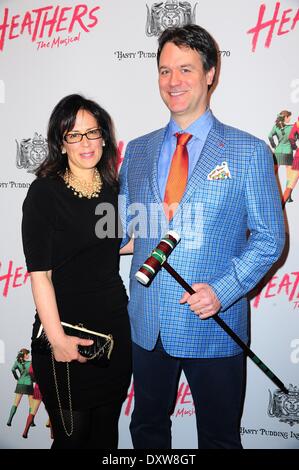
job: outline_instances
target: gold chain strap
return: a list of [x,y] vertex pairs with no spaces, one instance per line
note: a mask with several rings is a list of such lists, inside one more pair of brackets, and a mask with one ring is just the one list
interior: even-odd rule
[[[59,392],[56,372],[55,365],[55,361],[52,349],[51,354],[53,373],[56,392],[58,403],[60,415],[63,427],[66,434],[69,438],[73,434],[73,430],[74,426],[73,417],[72,403],[71,392],[70,381],[69,362],[66,363],[67,377],[68,397],[69,401],[70,417],[70,429],[68,432],[64,418],[63,413]],[[108,335],[110,339],[110,342],[108,341],[103,345],[101,349],[96,352],[92,357],[88,358],[89,361],[97,357],[103,350],[104,352],[107,346],[109,348],[108,357],[109,359],[113,348],[113,339],[112,335]]]
[[70,419],[70,431],[67,430],[66,424],[64,418],[59,394],[57,376],[56,377],[55,361],[53,353],[51,350],[51,354],[53,371],[55,386],[57,397],[59,409],[60,414],[63,427],[66,434],[69,438],[73,433],[73,427],[74,429],[73,422],[72,400],[71,398],[70,377],[69,368],[69,364],[68,362],[66,363],[67,375],[68,399],[69,397]]

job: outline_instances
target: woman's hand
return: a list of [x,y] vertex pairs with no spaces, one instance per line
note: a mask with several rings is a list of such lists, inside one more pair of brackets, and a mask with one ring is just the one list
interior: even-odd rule
[[131,254],[133,254],[134,250],[134,239],[131,239],[129,242],[120,249],[120,255]]
[[93,344],[92,340],[81,339],[77,337],[73,336],[64,335],[60,340],[56,342],[51,344],[54,356],[56,361],[61,362],[70,362],[76,360],[81,363],[84,363],[88,360],[78,353],[78,345],[89,346]]

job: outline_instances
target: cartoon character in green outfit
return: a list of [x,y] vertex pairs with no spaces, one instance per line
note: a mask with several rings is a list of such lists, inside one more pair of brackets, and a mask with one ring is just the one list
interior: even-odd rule
[[[289,135],[293,126],[288,123],[290,122],[291,112],[286,110],[282,110],[277,116],[275,124],[272,129],[268,137],[272,148],[274,149],[274,159],[276,165],[284,165],[291,168],[293,161],[293,153],[289,139]],[[274,137],[276,137],[276,142],[274,138]]]
[[290,179],[285,190],[283,197],[283,206],[288,201],[292,201],[291,195],[299,179],[299,147],[297,147],[296,141],[299,140],[299,115],[297,120],[294,124],[289,135],[289,139],[292,149],[295,150],[292,167],[293,175],[292,179]]
[[17,380],[17,383],[15,391],[15,398],[14,403],[11,409],[7,425],[11,427],[12,420],[16,412],[23,395],[27,395],[29,400],[29,404],[30,410],[33,403],[33,382],[29,372],[30,364],[31,364],[30,357],[30,351],[24,348],[19,351],[15,361],[11,370],[15,379]]
[[[286,166],[286,179],[287,177],[286,188],[289,184],[293,177],[293,172],[292,168],[293,160],[293,152],[289,138],[292,127],[292,125],[288,123],[290,122],[291,112],[286,110],[282,110],[277,116],[275,124],[272,129],[268,136],[271,146],[274,150],[274,157],[275,171],[277,172],[280,165]],[[292,202],[291,198],[288,202]]]

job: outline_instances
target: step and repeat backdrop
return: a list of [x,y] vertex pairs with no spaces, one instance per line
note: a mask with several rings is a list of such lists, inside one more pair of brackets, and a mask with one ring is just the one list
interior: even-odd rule
[[[22,202],[34,177],[33,172],[47,154],[46,129],[49,116],[56,103],[67,94],[80,93],[99,102],[113,117],[117,132],[120,166],[128,142],[133,138],[165,125],[170,117],[158,93],[156,57],[157,37],[166,26],[195,22],[210,31],[220,45],[221,69],[219,82],[211,98],[211,109],[220,120],[254,134],[268,142],[277,165],[277,177],[281,192],[287,200],[285,211],[287,242],[282,258],[250,297],[251,307],[251,348],[287,386],[290,395],[283,395],[266,375],[248,358],[247,365],[247,390],[241,428],[244,449],[299,449],[299,184],[299,99],[298,45],[299,41],[299,0],[250,0],[155,1],[151,0],[59,0],[0,0],[0,126],[1,142],[0,175],[0,354],[1,403],[0,408],[0,448],[50,448],[51,433],[45,408],[37,398],[33,404],[36,410],[35,426],[30,428],[27,440],[22,437],[31,397],[23,395],[10,427],[6,424],[15,399],[16,380],[12,372],[20,350],[30,350],[30,339],[34,313],[29,276],[26,270],[22,248],[20,231]],[[176,405],[173,417],[173,448],[196,448],[196,431],[193,401],[186,378],[182,376],[179,385]],[[134,390],[132,382],[122,410],[120,422],[120,449],[133,448],[128,428],[134,403]],[[131,258],[126,256],[121,263],[121,273],[127,287]]]

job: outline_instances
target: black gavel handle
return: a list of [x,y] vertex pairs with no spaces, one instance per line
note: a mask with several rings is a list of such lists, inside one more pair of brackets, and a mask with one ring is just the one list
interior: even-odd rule
[[[288,390],[283,383],[260,359],[241,339],[217,314],[216,314],[211,317],[241,348],[253,361],[284,393],[288,394]],[[191,295],[196,293],[190,285],[171,267],[166,260],[162,265],[175,280]]]

